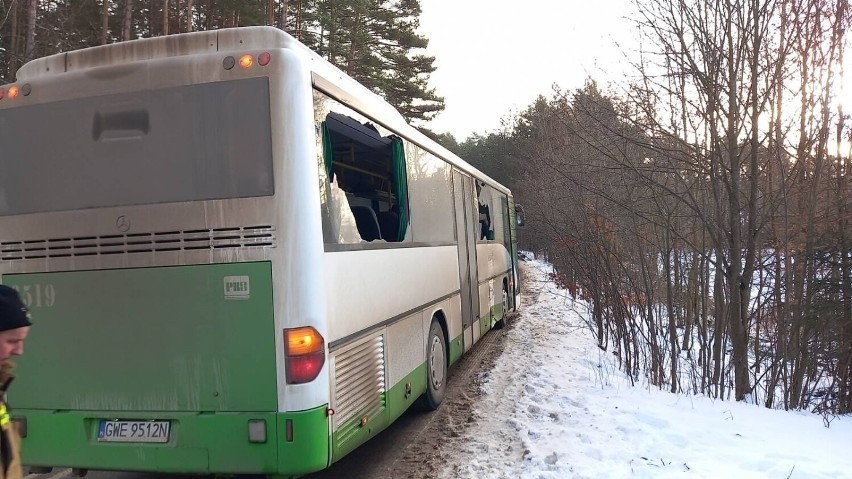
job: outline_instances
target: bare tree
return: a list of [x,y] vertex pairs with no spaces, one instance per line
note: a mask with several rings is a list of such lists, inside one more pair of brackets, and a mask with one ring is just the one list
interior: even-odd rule
[[163,7],[162,14],[163,12],[162,21],[162,35],[169,35],[169,0],[163,0]]
[[102,0],[101,23],[100,44],[104,45],[108,43],[109,21],[109,12],[110,0]]
[[280,22],[278,25],[282,30],[286,30],[289,18],[288,17],[289,9],[290,5],[289,4],[289,0],[281,0],[281,8],[280,6],[281,11]]
[[[664,99],[661,110],[681,119],[679,129],[673,129],[656,111],[649,112],[655,137],[676,138],[701,145],[688,156],[664,154],[665,161],[675,171],[692,172],[671,177],[676,183],[665,186],[700,218],[714,245],[712,258],[727,294],[726,303],[716,306],[725,309],[725,324],[730,334],[736,399],[743,400],[752,390],[748,361],[750,289],[756,254],[765,217],[758,207],[761,160],[759,123],[768,100],[766,91],[757,87],[763,71],[769,71],[775,58],[766,39],[772,22],[773,2],[757,0],[708,3],[704,2],[658,0],[638,3],[642,18],[641,27],[664,60],[655,64],[648,62],[637,65],[646,78],[643,88],[637,90],[642,95]],[[696,179],[695,174],[708,180],[710,207],[691,191]],[[688,126],[694,138],[680,136]],[[657,81],[659,72],[666,81]],[[673,77],[679,82],[668,82]]]
[[11,22],[10,43],[7,57],[8,65],[8,69],[6,72],[9,78],[14,78],[15,73],[19,64],[19,58],[18,58],[20,46],[19,37],[20,36],[19,29],[19,2],[17,0],[11,4]]
[[132,40],[133,28],[133,0],[124,0],[124,7],[122,19],[122,32],[121,37],[122,41]]
[[28,0],[27,7],[27,22],[24,55],[25,59],[29,60],[33,58],[33,54],[35,47],[35,33],[38,9],[38,0]]

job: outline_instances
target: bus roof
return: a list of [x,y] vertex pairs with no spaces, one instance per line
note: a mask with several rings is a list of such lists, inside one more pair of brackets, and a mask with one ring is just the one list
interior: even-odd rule
[[382,98],[321,57],[290,35],[278,28],[266,26],[253,26],[194,32],[133,40],[60,53],[33,60],[22,66],[17,73],[18,83],[32,81],[41,77],[75,71],[124,65],[140,61],[205,53],[226,52],[244,52],[248,50],[283,48],[298,52],[310,65],[315,86],[399,134],[429,150],[482,181],[510,195],[508,189],[463,160],[407,123],[400,113]]

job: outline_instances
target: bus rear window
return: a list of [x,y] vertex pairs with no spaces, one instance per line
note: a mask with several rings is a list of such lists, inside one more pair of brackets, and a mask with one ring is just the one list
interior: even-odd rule
[[79,99],[0,110],[0,215],[7,215],[101,207],[263,196],[273,195],[270,113],[268,78],[261,77]]

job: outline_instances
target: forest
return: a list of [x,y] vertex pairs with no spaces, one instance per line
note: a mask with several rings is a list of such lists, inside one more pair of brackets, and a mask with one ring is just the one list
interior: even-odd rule
[[593,80],[575,91],[559,90],[532,103],[498,132],[475,136],[451,148],[511,188],[524,209],[527,223],[521,230],[522,247],[545,254],[557,269],[553,278],[592,305],[592,325],[600,348],[616,356],[625,371],[637,380],[643,375],[658,388],[751,402],[770,408],[811,410],[829,416],[852,413],[852,192],[850,181],[852,132],[843,99],[844,59],[849,42],[850,9],[846,0],[733,0],[725,3],[694,0],[650,0],[636,3],[637,51],[627,53],[636,74],[632,81],[603,88]]
[[419,126],[444,109],[443,99],[428,84],[429,74],[434,71],[434,57],[422,53],[429,41],[417,32],[420,9],[419,0],[398,0],[391,2],[379,0],[6,0],[0,0],[0,84],[13,82],[18,68],[29,60],[60,52],[132,39],[240,26],[269,25],[283,29],[390,102],[408,119]]
[[458,141],[449,134],[431,135],[427,122],[444,108],[444,100],[429,84],[435,58],[423,52],[429,40],[418,33],[419,0],[0,0],[0,83],[14,82],[14,72],[26,61],[56,52],[136,38],[245,25],[273,25],[284,29],[392,103],[407,118],[451,150],[512,189],[527,221],[520,231],[522,248],[544,254],[555,267],[553,279],[592,306],[592,328],[601,349],[617,357],[625,372],[638,381],[643,376],[657,388],[749,402],[770,408],[817,411],[829,417],[852,412],[852,148],[852,124],[842,102],[851,13],[848,0],[647,0],[635,3],[636,44],[624,53],[636,74],[626,79],[590,79],[578,90],[556,89],[508,119],[503,129]]

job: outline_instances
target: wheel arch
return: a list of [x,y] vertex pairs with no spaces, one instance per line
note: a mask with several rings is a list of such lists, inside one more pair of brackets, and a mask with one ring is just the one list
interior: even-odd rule
[[441,328],[445,343],[446,346],[445,351],[445,355],[449,365],[449,360],[450,356],[449,351],[450,340],[448,330],[449,332],[446,316],[443,309],[436,309],[433,313],[430,322],[430,326],[432,321],[437,321]]

